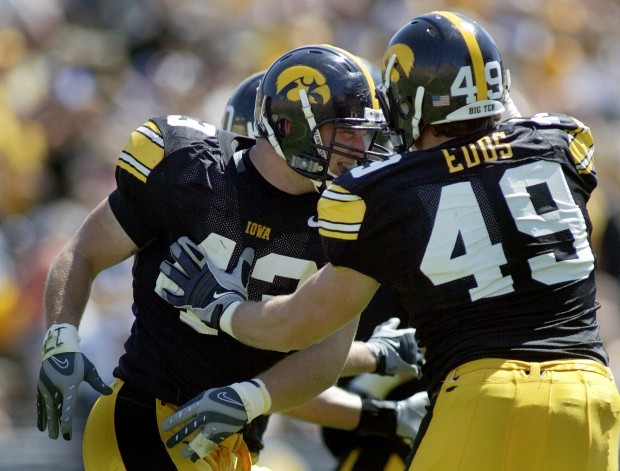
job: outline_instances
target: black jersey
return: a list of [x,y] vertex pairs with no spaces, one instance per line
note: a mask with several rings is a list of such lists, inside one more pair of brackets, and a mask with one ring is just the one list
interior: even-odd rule
[[489,132],[464,140],[453,140],[437,148],[400,155],[353,170],[337,179],[323,194],[318,206],[320,230],[328,258],[333,265],[349,267],[394,287],[403,299],[421,346],[426,346],[426,373],[435,384],[453,368],[469,360],[492,357],[538,361],[565,358],[589,358],[608,363],[601,342],[597,323],[594,275],[595,260],[590,243],[591,226],[585,206],[597,182],[592,163],[594,147],[590,131],[583,124],[567,116],[546,114],[504,122]]
[[184,313],[159,297],[154,290],[163,260],[173,261],[169,246],[182,237],[189,237],[195,244],[218,249],[219,262],[231,269],[235,266],[244,247],[254,247],[255,255],[248,291],[251,300],[293,292],[301,281],[319,269],[325,262],[315,221],[318,193],[293,196],[270,185],[251,164],[247,150],[255,143],[252,139],[217,130],[213,126],[191,118],[173,115],[150,120],[133,132],[127,145],[119,157],[116,174],[117,188],[109,197],[111,207],[120,224],[140,249],[135,257],[133,269],[134,314],[135,321],[115,375],[167,402],[182,404],[207,388],[219,387],[255,376],[282,358],[284,354],[256,349],[243,345],[221,331],[217,336],[200,334],[180,319]]

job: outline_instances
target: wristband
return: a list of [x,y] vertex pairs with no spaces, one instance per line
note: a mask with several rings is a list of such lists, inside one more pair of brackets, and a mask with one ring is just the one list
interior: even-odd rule
[[79,352],[79,336],[76,327],[71,324],[65,323],[54,324],[47,330],[42,347],[42,361],[43,361],[52,356],[60,353],[75,352]]
[[367,398],[362,398],[362,409],[359,424],[353,431],[362,435],[377,435],[385,437],[394,437],[397,426],[397,412],[396,403],[392,401],[386,401]]
[[235,301],[228,306],[224,311],[221,316],[219,322],[219,330],[223,331],[232,337],[236,339],[233,333],[232,326],[232,318],[237,308],[241,304],[241,301]]
[[269,411],[271,407],[272,403],[271,397],[263,381],[255,378],[251,380],[232,384],[230,387],[236,391],[242,401],[248,417],[247,421],[249,423],[255,418]]

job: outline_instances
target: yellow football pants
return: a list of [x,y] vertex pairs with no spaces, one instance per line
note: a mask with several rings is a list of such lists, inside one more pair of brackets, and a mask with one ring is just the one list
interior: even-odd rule
[[83,450],[85,471],[247,471],[252,467],[250,454],[241,434],[233,434],[202,460],[195,462],[181,456],[184,445],[180,444],[170,449],[165,446],[165,442],[173,433],[161,431],[159,424],[176,410],[174,406],[155,399],[149,404],[145,404],[130,392],[123,391],[124,381],[116,380],[112,386],[114,392],[108,396],[101,396],[96,402],[89,415],[84,433]]
[[467,363],[453,370],[444,381],[432,413],[432,418],[409,468],[414,471],[616,471],[618,467],[620,420],[620,396],[610,369],[597,362],[588,360],[571,360],[534,363],[496,359],[484,359]]

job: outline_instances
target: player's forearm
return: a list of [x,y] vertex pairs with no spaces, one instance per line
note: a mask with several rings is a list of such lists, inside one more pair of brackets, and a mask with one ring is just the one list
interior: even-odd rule
[[292,295],[278,296],[260,303],[243,303],[239,305],[229,319],[230,328],[224,330],[243,343],[257,348],[281,351],[301,350],[325,338],[358,316],[367,305],[379,286],[375,280],[352,270],[336,268],[328,264],[312,276]]
[[336,383],[341,371],[357,328],[358,318],[356,318],[341,329],[320,342],[305,349],[291,354],[269,369],[258,376],[265,384],[271,396],[272,404],[270,412],[279,412],[296,407],[309,401]]
[[261,349],[287,352],[295,350],[302,350],[319,341],[329,333],[312,327],[314,317],[311,311],[303,308],[297,308],[294,299],[287,295],[277,297],[260,303],[250,302],[243,303],[237,307],[232,318],[232,328],[233,336],[242,343]]
[[377,365],[376,357],[372,354],[366,345],[366,343],[361,341],[356,341],[352,343],[351,348],[341,374],[341,377],[345,377],[356,376],[365,373],[372,373],[376,371]]
[[55,259],[48,274],[45,289],[45,314],[47,327],[57,323],[69,323],[78,326],[89,297],[93,279],[88,263],[84,257],[72,249],[70,242]]
[[362,401],[360,396],[349,392],[341,388],[335,387],[331,387],[307,403],[296,408],[284,411],[285,415],[324,426],[334,428],[346,430],[353,430],[359,423],[362,406]]
[[92,284],[98,273],[126,259],[137,251],[136,246],[120,225],[105,199],[91,212],[78,231],[63,248],[50,267],[45,289],[45,308],[48,327],[54,323],[71,323],[77,327],[89,298]]

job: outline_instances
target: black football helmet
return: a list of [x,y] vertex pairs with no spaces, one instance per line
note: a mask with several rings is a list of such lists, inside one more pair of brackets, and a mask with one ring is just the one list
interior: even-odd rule
[[[374,63],[364,57],[358,56],[358,58],[363,65],[367,68],[376,86],[380,85],[382,82],[382,72],[380,67]],[[378,149],[384,148],[388,149],[392,149],[391,143],[387,134],[387,130],[383,133],[378,134],[380,135],[373,136],[375,139],[375,144]],[[368,136],[369,139],[372,136]]]
[[382,72],[380,67],[368,59],[357,55],[357,60],[367,69],[371,76],[375,84],[378,85],[382,83]]
[[503,65],[501,56],[494,41],[486,30],[476,22],[461,14],[443,11],[436,11],[415,18],[398,30],[389,43],[383,59],[382,70],[383,84],[378,87],[377,95],[390,129],[395,150],[401,152],[411,148],[424,126],[501,115],[504,110],[504,99],[509,87],[509,77]]
[[227,103],[224,114],[222,119],[221,128],[225,130],[234,132],[245,136],[254,137],[256,134],[254,123],[254,114],[257,88],[266,71],[262,71],[251,75],[241,82],[231,95]]
[[[343,127],[367,131],[375,136],[385,129],[385,121],[374,92],[376,86],[370,72],[359,58],[341,49],[328,45],[312,45],[294,49],[276,60],[266,72],[259,86],[256,102],[255,121],[258,133],[269,141],[278,154],[286,160],[289,166],[302,175],[315,181],[324,181],[335,177],[329,173],[329,161],[334,153],[364,162],[370,159],[376,160],[389,154],[388,150],[376,144],[376,137],[367,140],[366,149],[355,149],[335,141],[336,130]],[[334,125],[331,142],[323,142],[318,129],[327,122]]]

